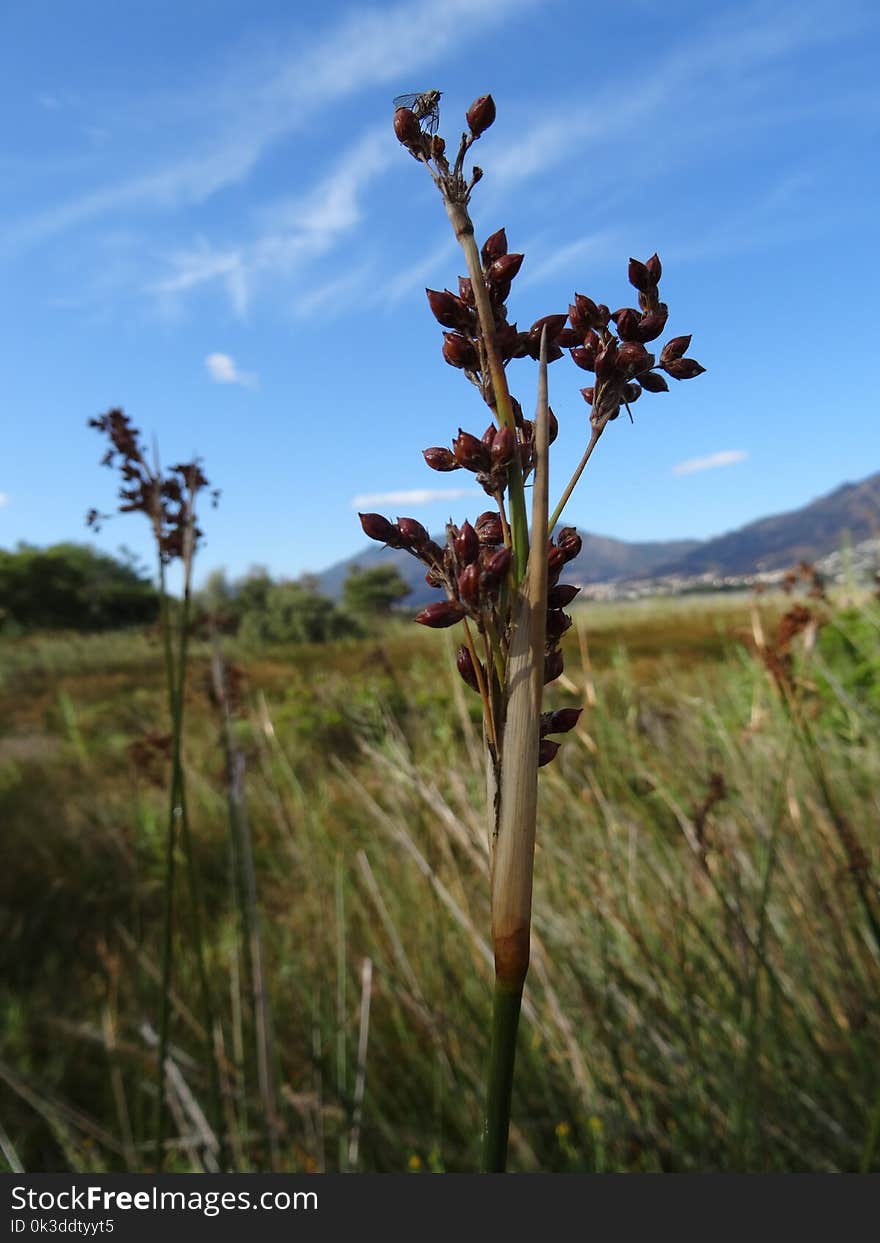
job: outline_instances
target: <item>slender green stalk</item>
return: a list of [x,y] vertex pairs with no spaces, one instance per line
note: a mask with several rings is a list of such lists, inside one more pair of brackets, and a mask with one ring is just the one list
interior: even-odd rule
[[522,998],[522,986],[512,988],[496,978],[493,1002],[493,1016],[486,1105],[486,1122],[483,1140],[482,1168],[484,1173],[502,1173],[506,1171],[512,1093],[517,1035]]
[[820,750],[808,721],[796,702],[794,706],[786,699],[794,721],[798,738],[805,761],[814,777],[848,863],[848,870],[854,884],[877,949],[880,950],[880,920],[876,908],[876,889],[869,876],[867,857],[851,825],[839,808],[827,777]]
[[593,428],[591,437],[584,454],[566,487],[548,522],[548,536],[551,535],[569,499],[581,476],[600,437],[602,429]]
[[[183,602],[181,614],[177,672],[178,676],[174,707],[173,781],[177,787],[181,829],[181,840],[185,856],[191,911],[192,931],[205,1031],[205,1049],[209,1076],[214,1128],[221,1146],[219,1157],[222,1167],[224,1160],[224,1142],[223,1103],[219,1066],[214,1037],[214,1011],[206,962],[200,886],[189,821],[182,756],[183,723],[191,607],[192,550],[188,548],[184,558],[185,572]],[[190,512],[187,538],[191,541],[193,516]]]
[[274,1076],[271,1016],[263,962],[255,868],[244,787],[244,757],[235,744],[232,729],[232,718],[219,642],[215,634],[212,667],[214,690],[222,716],[223,740],[227,772],[227,800],[230,828],[233,891],[239,909],[243,935],[242,940],[246,974],[251,986],[258,1081],[262,1103],[271,1168],[275,1172],[279,1170],[278,1113]]
[[[172,731],[172,773],[167,836],[161,984],[156,1149],[157,1169],[161,1170],[164,1160],[164,1137],[166,1118],[166,1066],[169,1036],[177,830],[179,824],[189,887],[194,946],[203,1014],[206,1056],[210,1083],[214,1128],[221,1145],[220,1159],[223,1164],[223,1109],[219,1067],[214,1039],[214,1020],[205,954],[199,886],[188,815],[182,755],[182,746],[191,603],[192,549],[191,543],[184,558],[184,591],[179,623],[178,651],[175,656],[167,594],[164,560],[159,553],[160,619]],[[191,542],[194,515],[189,511],[187,540]]]
[[[335,868],[336,947],[336,1075],[338,1100],[342,1106],[347,1098],[346,1005],[346,976],[347,972],[344,877],[341,854],[337,854]],[[344,1127],[340,1126],[339,1139],[339,1166],[341,1173],[347,1170],[348,1145]]]
[[873,1106],[869,1122],[868,1131],[860,1160],[859,1173],[867,1173],[871,1172],[878,1143],[880,1139],[880,1093],[878,1093]]
[[789,735],[773,802],[770,820],[770,831],[762,877],[759,904],[759,920],[755,940],[755,961],[750,980],[748,996],[748,1015],[746,1027],[746,1046],[743,1057],[741,1092],[736,1106],[734,1127],[738,1155],[743,1168],[748,1168],[750,1130],[748,1108],[758,1097],[760,984],[767,953],[767,942],[769,931],[770,894],[776,866],[784,800],[794,742],[794,728]]
[[[161,1172],[164,1161],[164,1139],[166,1116],[166,1067],[169,1033],[174,892],[177,794],[177,764],[173,767],[169,801],[168,828],[166,838],[160,1008],[160,1021],[157,1080],[156,1169]],[[172,723],[175,718],[175,677],[168,611],[164,562],[160,553],[159,560],[160,604],[160,628],[162,633],[164,658]]]

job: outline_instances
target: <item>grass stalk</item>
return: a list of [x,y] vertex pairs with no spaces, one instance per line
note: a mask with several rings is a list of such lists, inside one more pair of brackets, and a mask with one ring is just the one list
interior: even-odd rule
[[496,977],[493,1000],[492,1026],[486,1104],[486,1118],[483,1143],[482,1169],[484,1173],[501,1173],[506,1172],[517,1037],[522,1001],[523,986],[509,985]]

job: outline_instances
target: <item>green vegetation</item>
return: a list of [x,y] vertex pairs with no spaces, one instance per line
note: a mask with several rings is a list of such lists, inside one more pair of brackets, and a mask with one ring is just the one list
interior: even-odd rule
[[[880,1170],[880,954],[852,875],[856,865],[876,895],[880,774],[880,610],[874,602],[835,611],[799,667],[807,731],[795,737],[791,714],[753,649],[750,603],[730,598],[584,608],[565,642],[567,668],[547,707],[585,704],[578,731],[541,779],[532,970],[524,999],[509,1165],[520,1170]],[[467,1170],[477,1169],[492,988],[479,701],[458,679],[438,637],[393,621],[380,636],[254,648],[225,638],[227,724],[210,673],[210,645],[194,640],[184,749],[193,850],[199,870],[230,1163],[235,1170],[267,1169],[275,1136],[282,1169]],[[0,642],[0,811],[6,845],[1,891],[0,1074],[4,1129],[26,1169],[152,1169],[168,763],[162,654],[156,637],[131,635],[34,637]],[[182,887],[174,945],[168,1169],[210,1168],[211,1141],[193,1121],[193,1101],[211,1117],[188,894]],[[772,639],[780,604],[761,599],[762,631]],[[244,824],[250,833],[255,904],[247,900]]]
[[368,618],[388,617],[394,608],[410,595],[412,590],[394,566],[379,565],[368,569],[352,567],[343,585],[343,603],[346,610],[353,615]]
[[12,551],[0,549],[0,629],[8,633],[45,628],[92,631],[146,624],[156,619],[158,612],[158,597],[154,587],[130,556],[115,558],[86,545],[66,543],[40,548],[21,543]]
[[237,634],[250,646],[272,643],[319,643],[363,633],[366,625],[388,618],[396,604],[409,594],[410,588],[393,567],[381,566],[366,570],[353,568],[343,585],[342,606],[320,592],[317,578],[306,575],[297,580],[273,580],[264,567],[254,567],[244,576],[230,583],[222,570],[212,573],[197,596],[196,608],[211,618],[217,628],[228,634]]

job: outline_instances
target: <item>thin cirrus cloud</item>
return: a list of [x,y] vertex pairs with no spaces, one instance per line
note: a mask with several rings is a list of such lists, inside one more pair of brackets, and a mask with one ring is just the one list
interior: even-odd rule
[[178,296],[217,281],[225,286],[234,312],[241,318],[247,313],[256,282],[282,274],[289,275],[300,265],[316,259],[331,249],[340,237],[354,229],[362,218],[361,197],[366,187],[384,171],[392,157],[383,133],[377,126],[361,135],[315,185],[297,198],[281,200],[260,212],[264,231],[256,237],[218,249],[202,238],[198,246],[171,256],[172,271],[148,288],[161,299]]
[[[724,121],[736,119],[743,110],[743,80],[760,93],[773,92],[775,67],[804,48],[832,41],[860,26],[866,18],[859,5],[849,14],[840,14],[840,22],[828,23],[826,6],[819,0],[786,0],[770,8],[759,1],[716,14],[695,35],[675,41],[672,51],[654,58],[650,69],[642,75],[637,86],[621,96],[617,80],[609,79],[593,97],[589,110],[582,107],[578,97],[554,100],[550,114],[538,115],[522,129],[521,137],[495,156],[492,169],[493,184],[506,188],[541,174],[551,166],[569,158],[575,143],[583,162],[626,135],[630,160],[642,141],[645,153],[655,146],[655,136],[649,132],[640,138],[640,127],[669,111],[675,119],[676,146],[687,151],[688,130],[701,127],[700,117],[709,114],[712,128],[703,137],[711,142]],[[767,99],[760,95],[767,121]],[[742,73],[731,77],[731,65]],[[680,123],[683,116],[687,116],[687,130]]]
[[[132,210],[171,211],[207,200],[220,191],[246,180],[270,146],[305,124],[313,112],[366,88],[401,80],[404,75],[449,53],[520,10],[535,6],[534,0],[405,0],[392,8],[382,5],[355,10],[306,46],[298,36],[296,52],[285,51],[269,60],[257,57],[230,80],[208,80],[193,88],[194,110],[206,118],[223,117],[212,133],[194,134],[190,151],[176,150],[164,164],[102,185],[8,225],[0,249],[9,252],[105,215]],[[179,111],[186,113],[189,100],[183,98]],[[158,103],[168,109],[170,101],[159,96]]]
[[700,458],[690,459],[682,462],[673,467],[673,474],[684,475],[737,464],[744,461],[748,458],[748,453],[743,450],[724,450]]
[[216,383],[238,385],[248,388],[258,388],[258,378],[256,373],[243,371],[238,368],[233,358],[226,354],[217,352],[208,355],[205,359],[205,367],[211,379]]
[[0,508],[5,507],[9,502],[9,498],[6,493],[0,492]]
[[355,496],[351,502],[352,509],[359,510],[368,506],[386,504],[404,504],[421,506],[438,502],[451,501],[478,494],[474,488],[440,489],[418,489],[362,494]]

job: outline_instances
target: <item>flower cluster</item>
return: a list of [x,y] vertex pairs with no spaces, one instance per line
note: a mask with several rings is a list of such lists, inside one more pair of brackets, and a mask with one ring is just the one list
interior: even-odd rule
[[[494,420],[480,436],[460,428],[449,446],[433,446],[422,451],[428,467],[439,472],[469,470],[496,505],[471,524],[448,524],[442,548],[414,518],[399,518],[395,524],[377,513],[359,515],[368,537],[411,554],[424,564],[428,584],[444,592],[444,598],[426,606],[414,620],[435,629],[462,623],[466,642],[457,651],[457,668],[464,682],[483,697],[486,718],[494,717],[496,737],[503,731],[504,673],[522,564],[516,564],[517,534],[514,517],[524,509],[523,483],[536,467],[536,429],[507,387],[505,372],[512,360],[531,358],[553,363],[569,352],[577,367],[595,373],[595,382],[581,392],[591,407],[591,437],[584,459],[551,519],[549,535],[603,428],[645,391],[667,391],[665,375],[687,380],[704,369],[685,355],[691,337],[674,337],[663,347],[658,360],[647,348],[665,329],[669,310],[658,294],[662,267],[656,253],[645,264],[631,258],[628,278],[638,293],[638,306],[614,311],[578,292],[566,313],[547,314],[523,331],[509,318],[507,302],[525,256],[510,251],[505,228],[496,229],[478,249],[466,204],[483,171],[476,166],[468,179],[463,162],[471,146],[496,119],[492,96],[480,96],[466,112],[467,127],[453,162],[447,158],[445,140],[435,133],[440,92],[428,92],[393,113],[396,138],[431,174],[467,258],[469,275],[459,277],[457,291],[426,289],[429,308],[443,330],[441,355],[478,389]],[[559,582],[563,567],[581,552],[581,539],[574,527],[565,527],[548,541],[544,684],[557,679],[563,671],[562,639],[572,622],[565,610],[580,588]],[[565,710],[541,715],[539,763],[551,761],[559,747],[549,736],[573,728],[578,712]],[[549,409],[548,441],[555,441],[559,423]]]
[[[143,512],[151,522],[162,561],[166,564],[175,559],[183,559],[193,551],[203,533],[195,523],[194,508],[197,494],[210,485],[197,460],[172,466],[164,476],[159,468],[149,466],[139,431],[122,409],[113,409],[91,420],[87,424],[109,437],[110,444],[101,463],[110,467],[118,464],[122,480],[118,495],[120,513]],[[97,531],[108,516],[92,508],[85,517],[88,525]],[[219,494],[215,489],[210,495],[215,505]]]
[[661,262],[656,252],[644,263],[631,257],[627,277],[638,293],[639,308],[623,307],[612,313],[606,304],[598,304],[585,295],[576,294],[569,309],[566,345],[574,337],[576,342],[570,350],[571,357],[578,367],[595,374],[595,384],[580,391],[591,408],[592,427],[600,430],[610,421],[618,417],[622,405],[628,408],[643,392],[656,393],[669,391],[662,371],[676,380],[693,379],[705,370],[695,359],[684,357],[691,341],[691,335],[672,338],[663,346],[658,358],[645,347],[663,334],[668,316],[668,305],[659,299],[659,283],[662,272]]
[[[447,523],[445,547],[436,544],[422,524],[412,517],[399,517],[394,524],[378,513],[359,513],[365,535],[390,547],[407,551],[426,566],[426,583],[445,592],[445,599],[430,603],[414,618],[417,623],[439,630],[470,619],[480,637],[491,642],[494,637],[507,635],[506,603],[511,557],[509,542],[505,544],[506,524],[500,512],[489,510],[481,514],[472,526],[467,519],[460,527]],[[557,680],[565,669],[561,641],[573,620],[564,610],[578,595],[580,587],[559,582],[564,565],[579,555],[583,541],[574,527],[566,527],[548,542],[548,586],[544,672],[544,684]],[[492,684],[495,672],[477,658],[470,635],[468,643],[458,648],[456,664],[463,681],[473,690],[483,694]],[[542,734],[564,732],[574,726],[577,718],[557,713],[542,716]],[[547,740],[541,744],[541,764],[554,758],[559,745]],[[559,724],[570,720],[563,730]]]

